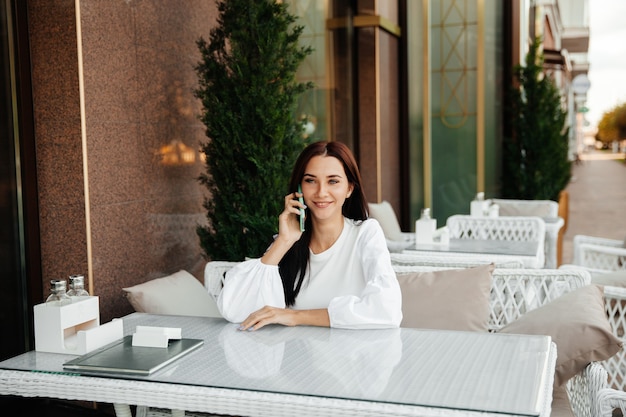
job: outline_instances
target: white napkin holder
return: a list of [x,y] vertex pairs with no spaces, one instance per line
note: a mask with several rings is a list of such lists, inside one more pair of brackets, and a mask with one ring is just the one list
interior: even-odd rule
[[163,348],[167,348],[170,339],[175,340],[181,339],[182,333],[181,328],[158,327],[150,326],[136,326],[136,330],[132,338],[132,346]]
[[433,234],[433,244],[443,245],[445,246],[449,245],[450,241],[450,234],[449,229],[447,226],[443,226],[443,227],[436,229],[434,233]]
[[35,351],[81,355],[110,343],[123,337],[123,320],[117,319],[103,325],[99,323],[99,298],[94,295],[80,299],[74,299],[72,303],[60,306],[49,303],[34,305],[35,344]]

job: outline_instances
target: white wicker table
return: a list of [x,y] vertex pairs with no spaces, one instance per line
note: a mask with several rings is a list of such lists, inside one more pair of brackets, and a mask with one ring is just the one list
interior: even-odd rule
[[239,332],[236,325],[214,318],[163,316],[135,313],[124,318],[125,334],[133,334],[136,325],[182,327],[183,337],[204,339],[204,346],[147,377],[134,377],[111,375],[90,376],[66,372],[61,365],[74,356],[31,351],[0,363],[0,394],[115,403],[120,410],[125,404],[243,416],[445,416],[549,416],[556,354],[555,346],[549,337],[414,329],[348,330],[308,327],[271,326],[255,332]]
[[543,257],[539,247],[538,243],[530,241],[520,241],[465,239],[450,239],[449,244],[416,244],[414,247],[405,249],[402,253],[415,253],[430,254],[438,256],[445,254],[451,256],[461,256],[465,258],[474,256],[478,259],[487,260],[490,256],[495,260],[505,255],[507,259],[515,258],[520,260],[526,268],[543,268]]

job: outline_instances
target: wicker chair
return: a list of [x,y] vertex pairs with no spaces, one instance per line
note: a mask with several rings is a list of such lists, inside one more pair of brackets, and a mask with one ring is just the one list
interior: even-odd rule
[[506,241],[529,241],[537,243],[537,261],[530,267],[537,268],[543,268],[545,263],[545,254],[544,250],[545,240],[545,223],[540,217],[530,216],[505,216],[493,218],[489,217],[478,217],[467,215],[453,215],[448,218],[446,222],[446,226],[449,230],[451,239],[497,240]]
[[214,300],[216,301],[222,289],[226,272],[239,263],[235,261],[211,261],[206,264],[204,274],[204,283],[205,287]]
[[557,268],[558,236],[560,231],[564,225],[564,219],[558,216],[559,208],[559,204],[551,200],[530,200],[508,199],[492,199],[491,202],[499,206],[499,216],[537,216],[543,218],[546,224],[545,243],[544,249],[545,251],[545,268]]
[[[614,410],[621,410],[622,415],[626,415],[626,351],[623,350],[601,364],[608,370],[608,387],[600,391],[596,416],[609,417],[614,415]],[[614,332],[618,337],[626,342],[626,288],[619,287],[605,286],[604,288],[607,307],[608,317]]]
[[586,268],[593,274],[607,273],[620,270],[626,270],[626,251],[625,242],[621,240],[612,239],[582,235],[575,235],[573,241],[573,264]]

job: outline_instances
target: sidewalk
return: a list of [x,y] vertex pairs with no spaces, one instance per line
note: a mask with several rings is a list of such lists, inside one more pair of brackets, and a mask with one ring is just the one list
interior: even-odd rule
[[594,151],[581,155],[582,162],[573,166],[572,179],[566,189],[569,194],[569,218],[567,228],[563,238],[562,264],[572,263],[573,258],[573,239],[575,235],[579,234],[623,240],[626,238],[626,164],[623,160],[623,154],[614,154],[605,152]]

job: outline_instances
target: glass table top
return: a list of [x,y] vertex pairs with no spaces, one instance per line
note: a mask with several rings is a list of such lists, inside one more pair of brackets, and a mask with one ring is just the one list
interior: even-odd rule
[[[555,371],[549,369],[550,337],[416,329],[351,330],[299,326],[295,327],[271,326],[255,331],[239,331],[236,325],[217,318],[164,316],[135,313],[123,318],[125,335],[132,334],[137,325],[182,328],[182,337],[204,339],[203,346],[149,376],[97,374],[101,377],[152,381],[186,385],[191,385],[370,401],[527,415],[539,415],[547,376]],[[72,374],[63,369],[63,363],[77,356],[31,351],[0,363],[0,369],[23,370]]]

